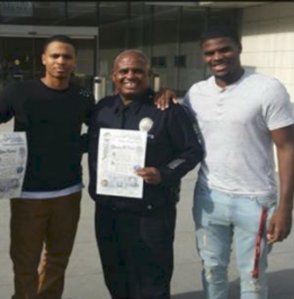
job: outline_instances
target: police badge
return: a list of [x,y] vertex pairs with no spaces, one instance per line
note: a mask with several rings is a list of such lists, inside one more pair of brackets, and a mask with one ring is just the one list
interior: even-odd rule
[[150,118],[146,117],[142,119],[141,120],[139,124],[139,130],[142,131],[149,132],[153,125],[153,120]]

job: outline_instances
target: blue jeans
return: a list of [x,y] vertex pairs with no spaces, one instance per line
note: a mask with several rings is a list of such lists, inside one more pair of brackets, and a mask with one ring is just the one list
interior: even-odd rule
[[[206,299],[228,299],[228,281],[227,272],[230,259],[231,247],[234,239],[236,250],[236,259],[240,276],[241,286],[241,299],[267,299],[267,284],[265,271],[267,267],[267,255],[270,251],[270,247],[267,243],[266,238],[266,231],[268,224],[276,205],[276,195],[268,196],[249,196],[239,195],[212,190],[198,183],[195,189],[194,198],[193,215],[196,227],[196,239],[198,252],[202,260],[203,265],[202,278]],[[260,246],[256,245],[258,235],[260,238]],[[263,231],[261,223],[262,215],[264,224]],[[260,248],[260,254],[256,253]]]

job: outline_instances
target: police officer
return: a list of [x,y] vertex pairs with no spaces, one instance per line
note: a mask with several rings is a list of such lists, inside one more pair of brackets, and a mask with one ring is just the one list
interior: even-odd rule
[[[95,224],[96,228],[96,236],[106,284],[113,299],[170,299],[170,284],[173,268],[173,247],[176,213],[176,204],[179,195],[180,179],[200,162],[203,155],[196,129],[195,123],[181,105],[174,105],[166,111],[158,110],[154,104],[154,93],[149,86],[150,69],[148,59],[140,50],[129,49],[119,54],[114,61],[112,78],[116,89],[116,95],[110,96],[101,100],[96,104],[89,130],[90,143],[89,158],[90,180],[89,191],[91,196],[96,202]],[[143,178],[144,182],[143,199],[113,196],[97,195],[96,190],[97,147],[100,128],[112,128],[134,130],[148,130],[145,167],[137,170],[137,175]]]

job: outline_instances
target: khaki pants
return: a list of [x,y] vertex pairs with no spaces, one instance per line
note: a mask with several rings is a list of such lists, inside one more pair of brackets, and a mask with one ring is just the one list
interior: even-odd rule
[[80,209],[81,191],[67,196],[42,200],[17,198],[11,199],[11,238],[10,253],[13,264],[14,273],[15,293],[12,299],[60,299],[64,288],[64,280],[65,272],[73,246],[80,214]]

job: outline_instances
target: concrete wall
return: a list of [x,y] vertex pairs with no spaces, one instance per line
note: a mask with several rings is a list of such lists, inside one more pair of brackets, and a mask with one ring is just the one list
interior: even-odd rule
[[286,87],[291,97],[291,101],[294,102],[294,3],[288,2],[282,2],[278,1],[262,6],[245,8],[243,12],[242,29],[241,31],[242,35],[243,53],[241,57],[243,65],[249,67],[254,68],[258,71],[272,76],[278,78]]

